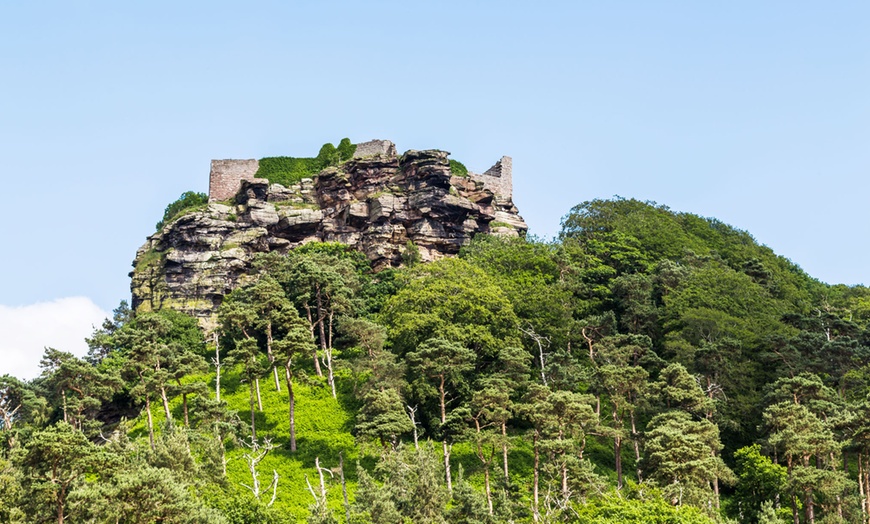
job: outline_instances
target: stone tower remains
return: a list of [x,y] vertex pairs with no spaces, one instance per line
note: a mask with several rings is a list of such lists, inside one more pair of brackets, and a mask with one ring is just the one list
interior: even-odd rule
[[478,174],[469,172],[469,176],[474,180],[482,182],[485,189],[489,189],[500,201],[512,201],[512,159],[508,156],[503,156],[496,164],[482,174]]
[[354,153],[353,158],[364,158],[377,155],[396,156],[397,152],[394,143],[388,140],[379,140],[375,139],[370,141],[357,144]]
[[211,160],[211,166],[209,184],[209,202],[229,200],[235,196],[239,189],[242,180],[253,180],[259,168],[259,163],[257,159],[239,160],[226,159],[224,160]]

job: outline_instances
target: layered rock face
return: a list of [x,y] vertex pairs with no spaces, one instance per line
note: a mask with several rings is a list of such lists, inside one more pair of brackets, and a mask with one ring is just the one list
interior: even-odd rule
[[181,215],[149,238],[137,252],[131,284],[134,309],[142,311],[171,307],[209,321],[226,293],[245,281],[252,259],[259,253],[288,250],[308,242],[339,242],[356,247],[366,255],[375,269],[400,265],[410,240],[426,262],[453,255],[476,234],[524,235],[528,228],[508,196],[494,194],[478,176],[452,176],[446,152],[436,150],[410,151],[399,157],[391,152],[353,159],[288,188],[263,179],[243,180],[233,202],[211,202],[206,209]]

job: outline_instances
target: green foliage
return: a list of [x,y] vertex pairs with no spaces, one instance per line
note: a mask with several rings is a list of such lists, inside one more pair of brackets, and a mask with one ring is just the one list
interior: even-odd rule
[[[761,445],[755,444],[737,450],[734,454],[736,481],[732,513],[734,517],[743,515],[743,522],[777,522],[774,511],[770,516],[773,502],[778,498],[785,499],[787,482],[787,472],[786,468],[775,463],[769,458],[761,454]],[[765,509],[766,504],[771,509]]]
[[[62,351],[46,350],[43,375],[30,383],[0,376],[0,521],[57,521],[58,506],[74,522],[345,522],[345,486],[351,522],[534,522],[619,522],[722,523],[719,509],[742,522],[862,521],[857,479],[870,491],[870,401],[870,293],[863,287],[824,286],[744,233],[721,223],[641,201],[590,201],[572,210],[559,241],[478,236],[455,258],[373,273],[364,254],[338,243],[315,243],[258,258],[244,285],[225,296],[219,312],[217,345],[205,345],[197,320],[172,311],[133,314],[123,307],[88,340],[92,351],[84,361]],[[348,139],[323,147],[311,165],[336,164],[354,154]],[[145,253],[139,263],[155,264],[167,253]],[[359,467],[338,472],[339,457]],[[269,482],[277,476],[274,503]]]
[[356,146],[350,143],[349,139],[343,138],[337,148],[330,143],[324,144],[316,157],[267,157],[259,160],[259,167],[255,177],[264,178],[270,182],[288,186],[299,183],[303,178],[312,178],[325,168],[337,165],[341,162],[349,160],[355,151]]
[[466,177],[468,176],[468,170],[464,164],[454,159],[449,159],[449,165],[450,171],[453,176]]
[[339,156],[339,161],[346,161],[351,159],[356,150],[356,145],[351,143],[350,138],[343,138],[339,143],[338,147],[336,148]]
[[410,268],[415,266],[422,261],[422,257],[417,246],[409,239],[402,252],[402,261],[404,265]]
[[23,493],[20,482],[20,473],[10,461],[0,457],[0,522],[6,522],[15,523],[24,521],[24,514],[19,505],[19,501]]
[[575,506],[577,522],[592,524],[714,524],[714,520],[706,516],[697,508],[690,506],[673,506],[660,497],[649,497],[645,499],[628,499],[615,495],[610,495],[605,497],[591,500],[588,504]]
[[709,507],[715,503],[715,495],[707,486],[718,478],[730,479],[732,474],[721,459],[717,455],[722,446],[719,440],[719,434],[716,425],[705,419],[695,420],[687,413],[680,411],[671,411],[654,417],[650,422],[646,438],[647,467],[653,479],[657,481],[665,496],[675,505],[690,504]]
[[456,259],[446,259],[417,267],[409,275],[410,279],[407,285],[388,301],[382,314],[382,322],[391,328],[390,334],[396,351],[402,355],[412,350],[427,339],[437,337],[455,341],[473,349],[480,354],[494,354],[498,346],[515,337],[516,316],[510,303],[490,276],[483,271],[462,260]]
[[173,221],[175,218],[193,210],[199,209],[208,204],[208,196],[204,193],[200,193],[189,191],[184,193],[175,201],[169,204],[165,209],[163,217],[155,226],[158,231],[162,230],[165,225]]

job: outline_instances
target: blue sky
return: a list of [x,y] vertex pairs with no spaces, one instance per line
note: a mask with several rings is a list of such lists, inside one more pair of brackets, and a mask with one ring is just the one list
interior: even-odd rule
[[[76,320],[90,333],[90,320],[128,298],[130,262],[168,203],[187,190],[207,191],[209,159],[315,154],[325,141],[389,138],[400,148],[444,148],[472,169],[483,170],[504,154],[514,157],[515,201],[534,233],[548,238],[558,231],[560,218],[574,205],[593,198],[633,197],[720,219],[747,231],[824,282],[869,283],[865,262],[870,248],[870,223],[864,214],[870,181],[870,3],[860,2],[526,2],[159,2],[71,1],[59,2],[0,2],[0,150],[4,216],[0,229],[0,367],[26,324],[3,313],[41,312],[40,304],[57,305],[47,323]],[[44,344],[81,352],[81,332],[45,341],[45,330],[16,345],[39,355]]]

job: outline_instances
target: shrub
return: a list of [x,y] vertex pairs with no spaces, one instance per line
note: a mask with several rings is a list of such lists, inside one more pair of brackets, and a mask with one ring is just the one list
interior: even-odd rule
[[166,208],[162,219],[156,225],[156,229],[159,231],[168,223],[188,210],[208,204],[208,196],[204,193],[199,193],[191,191],[187,191],[180,196],[177,200],[169,204]]
[[343,138],[340,142],[337,148],[338,152],[340,161],[346,161],[351,159],[356,149],[356,145],[352,144],[349,138]]
[[455,176],[459,176],[464,177],[468,176],[468,170],[465,165],[458,161],[453,159],[449,159],[449,165],[451,173]]
[[327,167],[336,165],[351,158],[357,147],[347,138],[343,138],[337,148],[331,143],[324,144],[316,157],[267,157],[259,160],[259,168],[255,176],[269,180],[269,182],[289,186],[297,183],[304,178],[311,178]]

